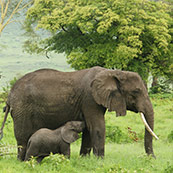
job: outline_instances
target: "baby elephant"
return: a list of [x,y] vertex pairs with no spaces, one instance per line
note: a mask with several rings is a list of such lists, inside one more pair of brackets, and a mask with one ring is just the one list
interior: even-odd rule
[[40,162],[41,162],[44,157],[49,156],[52,151],[53,154],[60,153],[58,154],[63,154],[66,156],[70,157],[70,143],[71,143],[77,140],[79,137],[78,133],[82,132],[85,127],[85,123],[81,121],[71,121],[69,122],[68,122],[63,126],[57,129],[53,130],[52,130],[45,128],[40,129],[33,134],[30,138],[27,145],[27,149],[25,157],[25,161],[29,160],[31,157],[32,156],[37,157],[37,161]]

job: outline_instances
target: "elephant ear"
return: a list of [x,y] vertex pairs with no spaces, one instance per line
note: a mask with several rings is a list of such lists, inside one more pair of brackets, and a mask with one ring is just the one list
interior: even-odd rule
[[64,126],[63,128],[62,126],[61,133],[62,139],[66,142],[70,144],[71,143],[72,143],[78,139],[79,137],[78,133],[72,129],[67,128],[69,127]]
[[91,84],[92,94],[97,104],[101,105],[108,109],[108,111],[116,111],[116,116],[121,116],[126,115],[126,107],[125,96],[124,98],[123,93],[121,90],[121,86],[120,77],[123,72],[119,71],[116,72],[115,70],[104,70],[96,75],[95,79],[93,80]]

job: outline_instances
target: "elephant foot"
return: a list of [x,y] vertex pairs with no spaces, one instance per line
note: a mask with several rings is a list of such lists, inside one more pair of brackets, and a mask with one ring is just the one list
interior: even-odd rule
[[24,145],[18,145],[18,152],[17,159],[21,161],[24,161],[25,159],[26,150],[26,146]]
[[104,156],[104,147],[102,148],[93,147],[93,153],[95,156],[103,158]]
[[80,155],[83,156],[87,156],[88,155],[89,157],[91,150],[91,148],[82,148],[80,152]]
[[156,155],[155,157],[154,153],[147,153],[148,156],[150,157],[150,156],[155,159],[156,159]]
[[89,131],[85,128],[82,135],[82,143],[80,153],[81,157],[82,156],[90,155],[91,149],[92,147],[90,135]]

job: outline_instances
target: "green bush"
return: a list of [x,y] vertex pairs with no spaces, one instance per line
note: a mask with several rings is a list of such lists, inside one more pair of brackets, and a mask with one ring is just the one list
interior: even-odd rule
[[106,142],[111,142],[120,144],[121,143],[128,143],[137,142],[142,139],[143,139],[143,134],[138,134],[134,131],[133,131],[131,127],[129,127],[125,128],[125,132],[120,129],[121,128],[117,126],[109,125],[107,123],[106,128]]

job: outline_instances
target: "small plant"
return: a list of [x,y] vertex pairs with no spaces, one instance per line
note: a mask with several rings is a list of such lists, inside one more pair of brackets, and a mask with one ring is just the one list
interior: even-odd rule
[[171,165],[168,161],[167,166],[164,171],[166,173],[172,173],[173,171],[173,165]]
[[128,130],[128,134],[129,138],[133,141],[138,142],[139,138],[137,137],[137,133],[135,131],[131,131],[133,130],[129,127],[127,128]]
[[26,161],[26,163],[29,167],[34,168],[36,168],[34,167],[38,164],[36,158],[37,157],[34,157],[32,156],[29,161]]
[[170,134],[169,134],[167,138],[170,143],[172,143],[173,141],[173,129]]
[[110,167],[106,172],[111,173],[129,173],[130,171],[124,168],[123,168],[119,165],[114,165]]
[[42,165],[46,165],[48,164],[50,165],[50,169],[54,171],[59,171],[61,169],[61,165],[64,164],[68,163],[69,162],[69,158],[68,160],[64,155],[56,154],[51,153],[48,157],[45,157],[41,163]]

